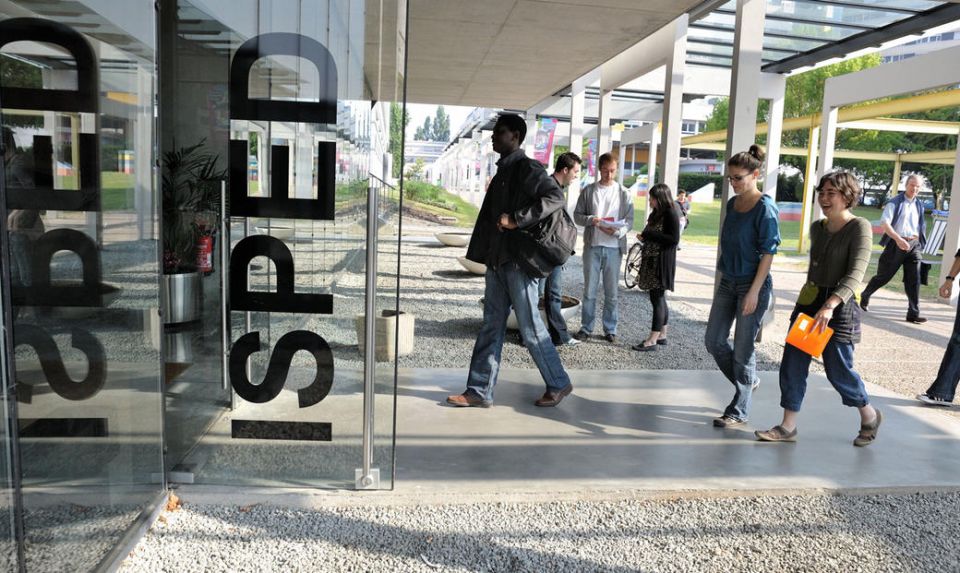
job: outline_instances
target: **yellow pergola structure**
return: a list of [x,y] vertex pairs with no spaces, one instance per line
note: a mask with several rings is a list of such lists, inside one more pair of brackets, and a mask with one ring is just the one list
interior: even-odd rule
[[[840,109],[838,113],[838,128],[954,135],[960,134],[960,122],[944,122],[895,118],[887,116],[919,112],[950,107],[960,107],[960,88],[938,92],[922,94],[894,100],[876,102]],[[807,157],[807,168],[804,179],[803,205],[811,203],[818,154],[819,134],[822,118],[820,113],[794,118],[784,118],[781,131],[796,131],[806,129],[809,133],[807,148],[780,148],[781,154]],[[835,150],[834,157],[851,159],[889,161],[895,163],[891,189],[898,190],[902,163],[953,164],[956,157],[956,151],[937,151],[908,153]],[[681,141],[681,146],[685,148],[724,151],[726,147],[727,130],[719,130],[685,137]],[[809,209],[803,208],[798,247],[800,253],[806,252],[806,241],[805,232],[810,222]],[[756,124],[757,135],[768,133],[769,127],[765,122]]]

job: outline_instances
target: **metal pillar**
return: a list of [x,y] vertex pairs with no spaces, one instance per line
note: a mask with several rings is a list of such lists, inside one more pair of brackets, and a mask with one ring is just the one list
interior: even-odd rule
[[366,243],[366,274],[364,330],[365,346],[364,359],[362,467],[355,470],[356,490],[379,489],[380,476],[378,468],[373,468],[374,449],[373,438],[374,433],[375,389],[376,317],[378,226],[378,194],[376,188],[368,187]]

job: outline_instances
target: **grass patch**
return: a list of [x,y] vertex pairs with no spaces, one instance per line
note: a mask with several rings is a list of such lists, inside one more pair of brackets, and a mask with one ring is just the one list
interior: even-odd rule
[[458,196],[448,192],[441,187],[418,181],[404,181],[404,205],[440,216],[456,217],[456,226],[470,228],[474,226],[479,212],[478,208]]

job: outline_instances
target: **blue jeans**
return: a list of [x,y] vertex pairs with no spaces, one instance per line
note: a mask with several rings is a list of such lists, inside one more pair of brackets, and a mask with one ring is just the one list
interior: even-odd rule
[[491,402],[498,375],[507,322],[512,304],[516,314],[524,343],[544,379],[548,390],[557,391],[570,384],[570,380],[562,364],[557,350],[551,341],[537,308],[539,297],[537,280],[530,277],[518,267],[515,262],[509,261],[494,269],[488,267],[485,276],[485,288],[484,321],[475,343],[468,376],[467,391]]
[[566,344],[571,338],[566,325],[566,321],[562,314],[562,282],[563,266],[557,266],[547,277],[539,280],[539,293],[546,301],[547,328],[554,345]]
[[940,398],[953,402],[960,375],[960,304],[958,308],[952,333],[947,345],[936,379],[926,392],[927,396]]
[[597,294],[599,283],[602,279],[604,291],[604,305],[602,323],[604,334],[616,334],[618,318],[618,285],[621,261],[621,255],[619,247],[604,247],[592,246],[585,249],[583,256],[584,292],[580,330],[589,334],[593,331],[596,315]]
[[[841,396],[843,405],[860,408],[867,405],[869,401],[861,376],[853,369],[853,357],[854,347],[853,343],[837,342],[831,339],[823,351],[822,358],[827,378]],[[780,369],[779,383],[781,392],[781,407],[799,413],[806,390],[809,365],[813,357],[789,344],[785,344]]]
[[[714,358],[721,372],[736,387],[733,399],[724,411],[724,415],[745,422],[748,418],[753,383],[758,379],[756,373],[755,343],[763,315],[768,305],[772,288],[772,281],[769,274],[760,288],[756,310],[748,316],[742,316],[743,300],[752,283],[753,278],[733,279],[721,277],[714,296],[705,334],[705,348]],[[732,345],[729,339],[730,331],[736,321]]]

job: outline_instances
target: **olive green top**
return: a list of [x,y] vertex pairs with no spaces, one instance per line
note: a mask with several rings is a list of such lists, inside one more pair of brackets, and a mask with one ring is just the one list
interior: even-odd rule
[[856,217],[835,233],[831,233],[827,230],[826,219],[817,220],[810,226],[811,249],[807,280],[820,287],[830,288],[845,303],[862,290],[862,282],[869,263],[872,247],[872,226],[866,218]]

